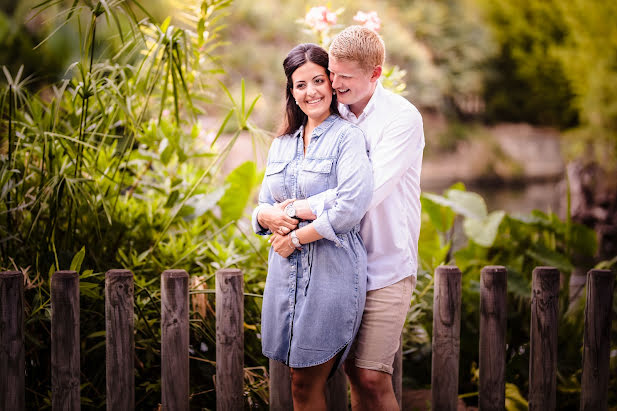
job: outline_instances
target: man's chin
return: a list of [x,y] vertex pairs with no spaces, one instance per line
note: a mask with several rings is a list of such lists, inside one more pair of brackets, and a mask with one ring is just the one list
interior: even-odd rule
[[349,92],[348,92],[344,94],[337,93],[337,101],[340,103],[348,105],[352,103],[350,100],[351,100],[351,96]]

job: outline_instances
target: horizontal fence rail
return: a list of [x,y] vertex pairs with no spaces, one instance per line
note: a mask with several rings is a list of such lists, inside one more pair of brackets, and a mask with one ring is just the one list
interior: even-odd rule
[[[109,270],[105,277],[107,409],[135,409],[134,352],[134,295],[133,274],[127,270]],[[164,410],[189,410],[189,277],[185,270],[167,270],[161,276],[161,403]],[[78,410],[80,406],[79,276],[75,271],[57,271],[51,277],[51,321],[52,409]],[[240,270],[227,269],[216,272],[216,380],[217,410],[243,409],[244,306],[243,276]],[[554,410],[556,389],[558,298],[560,273],[553,267],[537,267],[533,272],[532,286],[529,385],[529,410]],[[433,311],[432,409],[455,410],[457,405],[461,306],[461,271],[453,265],[436,268]],[[482,269],[480,278],[479,393],[479,410],[505,410],[505,352],[507,284],[507,270],[501,266],[489,266]],[[608,270],[589,270],[587,277],[587,295],[583,341],[581,410],[607,410],[608,401],[609,361],[611,316],[615,274]],[[0,272],[0,410],[25,410],[24,277],[20,271]],[[293,410],[288,367],[270,360],[270,409]],[[326,396],[329,410],[347,409],[348,382],[340,368],[329,383]],[[393,385],[400,406],[402,386],[402,358],[400,348],[394,366]]]

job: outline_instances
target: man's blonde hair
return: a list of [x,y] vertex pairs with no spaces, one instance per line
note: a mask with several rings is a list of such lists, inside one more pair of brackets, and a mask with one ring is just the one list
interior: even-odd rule
[[329,55],[338,60],[356,61],[365,71],[370,72],[377,66],[383,66],[385,59],[385,46],[383,40],[375,31],[358,25],[348,27],[334,37],[329,49]]

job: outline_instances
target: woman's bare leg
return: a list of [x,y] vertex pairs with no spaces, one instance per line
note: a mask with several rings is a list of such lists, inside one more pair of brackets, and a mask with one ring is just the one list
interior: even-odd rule
[[326,411],[325,390],[326,380],[331,370],[336,358],[336,357],[327,362],[316,366],[303,368],[291,368],[292,392],[294,411]]

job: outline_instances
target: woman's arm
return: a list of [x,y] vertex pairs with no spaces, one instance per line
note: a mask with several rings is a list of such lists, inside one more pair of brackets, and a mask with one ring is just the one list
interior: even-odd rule
[[[362,131],[356,127],[350,127],[341,139],[336,171],[338,184],[335,190],[337,194],[337,199],[333,207],[323,212],[316,220],[305,226],[296,230],[296,234],[301,244],[306,244],[324,238],[340,244],[337,234],[346,233],[359,223],[364,215],[371,199],[373,185],[372,172],[366,149],[366,142]],[[277,236],[271,237],[271,243],[276,251],[282,256],[286,257],[294,251],[290,236]]]
[[[287,233],[297,226],[296,220],[284,214],[283,209],[291,200],[286,200],[281,203],[277,203],[272,194],[266,181],[268,177],[266,172],[262,181],[258,200],[259,204],[253,211],[251,221],[254,232],[259,235],[267,235],[276,232]],[[268,156],[267,164],[270,165],[270,152]],[[270,150],[271,152],[276,142],[276,140]]]

